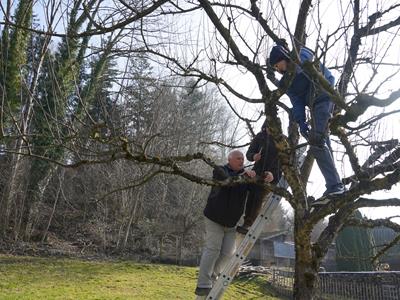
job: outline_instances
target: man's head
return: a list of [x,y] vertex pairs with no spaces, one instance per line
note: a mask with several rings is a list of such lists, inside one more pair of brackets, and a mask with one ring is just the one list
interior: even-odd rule
[[270,53],[269,60],[270,65],[277,71],[282,74],[286,72],[288,68],[288,65],[290,61],[290,56],[288,52],[283,46],[277,45],[272,48]]
[[240,171],[242,168],[243,170],[244,162],[244,157],[242,152],[238,150],[232,150],[228,155],[228,163],[231,169],[235,171]]

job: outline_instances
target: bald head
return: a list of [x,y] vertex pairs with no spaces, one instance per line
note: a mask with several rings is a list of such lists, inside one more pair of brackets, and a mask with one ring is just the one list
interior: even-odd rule
[[231,169],[235,171],[240,171],[242,168],[243,170],[244,161],[244,157],[242,152],[238,150],[232,150],[228,155],[228,163]]

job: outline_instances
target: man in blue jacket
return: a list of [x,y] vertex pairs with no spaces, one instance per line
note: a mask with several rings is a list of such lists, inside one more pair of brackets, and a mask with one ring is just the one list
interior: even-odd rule
[[[329,121],[332,116],[334,108],[334,104],[327,93],[307,75],[301,67],[296,65],[295,70],[295,77],[288,88],[287,93],[291,101],[293,107],[292,112],[295,120],[298,124],[300,129],[300,134],[307,139],[310,145],[310,151],[314,156],[319,167],[325,179],[326,189],[323,196],[342,194],[345,190],[335,166],[329,136]],[[293,62],[290,57],[289,53],[285,47],[278,45],[273,47],[270,53],[269,62],[274,69],[283,75],[279,85],[282,86],[285,80],[287,70]],[[300,63],[302,64],[306,61],[313,61],[314,57],[314,53],[308,48],[302,47],[299,52]],[[325,66],[321,64],[320,69],[327,81],[333,86],[335,80],[332,74]],[[311,116],[311,129],[307,123],[305,109],[306,105],[310,108]]]

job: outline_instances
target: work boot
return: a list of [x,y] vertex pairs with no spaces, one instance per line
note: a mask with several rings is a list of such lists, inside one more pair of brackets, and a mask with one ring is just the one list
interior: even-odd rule
[[323,196],[336,195],[338,195],[343,193],[347,190],[346,189],[343,184],[339,184],[331,188],[327,189],[323,194]]
[[196,287],[195,294],[198,296],[206,296],[210,293],[211,289],[211,287],[208,288]]
[[336,199],[334,198],[346,192],[346,188],[343,185],[339,184],[341,185],[337,185],[335,188],[325,191],[322,197],[316,200],[311,203],[311,206],[316,206],[325,205],[329,203],[330,201]]
[[249,229],[249,227],[244,225],[240,226],[242,225],[238,225],[236,228],[236,231],[241,234],[246,235],[248,233]]

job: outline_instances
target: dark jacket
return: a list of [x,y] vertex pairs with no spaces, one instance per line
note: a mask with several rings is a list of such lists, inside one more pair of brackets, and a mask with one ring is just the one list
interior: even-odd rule
[[[289,97],[293,107],[292,112],[293,116],[297,123],[303,123],[306,121],[305,110],[305,106],[312,108],[313,103],[325,101],[331,101],[330,97],[324,92],[320,90],[310,81],[310,77],[298,66],[296,68],[296,74],[287,91]],[[312,61],[314,57],[314,53],[309,49],[304,47],[300,49],[299,54],[300,62],[303,63],[306,61]],[[320,64],[320,69],[327,81],[333,86],[335,81],[334,77],[328,69],[324,65]],[[283,76],[280,82],[280,86],[282,86],[286,76]]]
[[279,180],[282,174],[278,158],[278,152],[276,148],[275,143],[270,135],[264,130],[258,133],[251,142],[247,152],[246,156],[249,161],[254,161],[254,154],[261,152],[261,159],[255,163],[253,169],[257,175],[262,176],[266,170],[272,173],[274,177],[273,184],[276,184]]
[[[240,185],[221,187],[212,187],[211,191],[208,198],[206,206],[204,210],[204,215],[212,221],[226,227],[235,227],[241,216],[242,216],[249,186],[248,184],[240,184]],[[218,180],[224,180],[230,177],[238,177],[244,170],[237,172],[234,171],[227,165],[217,167],[213,171],[213,179]]]

